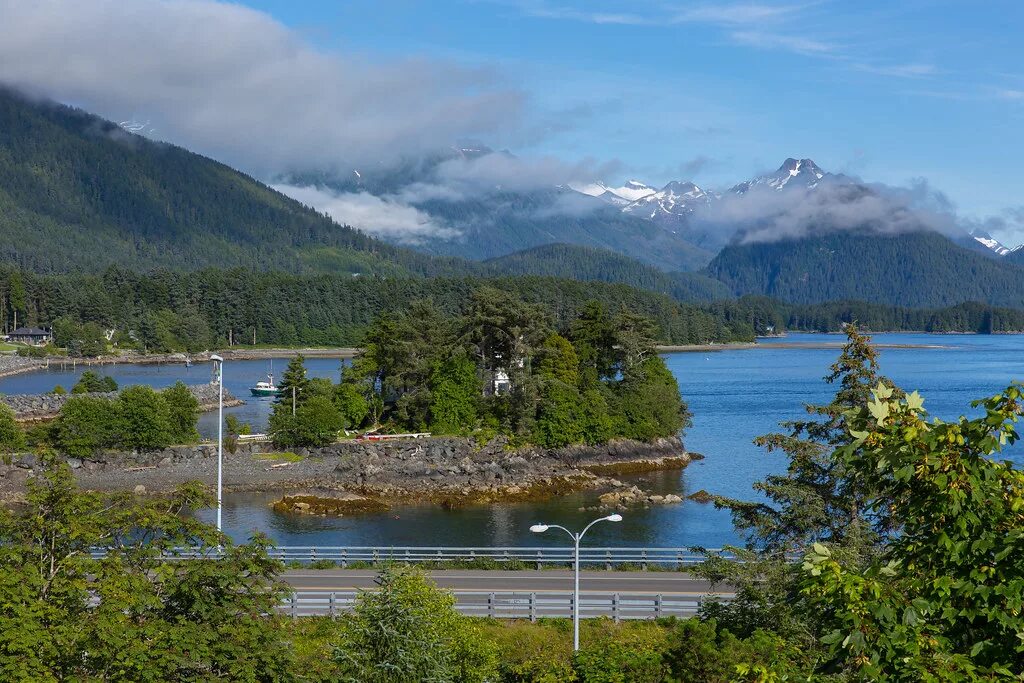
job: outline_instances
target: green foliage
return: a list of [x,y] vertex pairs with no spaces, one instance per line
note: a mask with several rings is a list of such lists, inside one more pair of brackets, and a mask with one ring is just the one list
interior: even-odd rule
[[54,395],[67,395],[67,390],[61,385],[59,384],[54,386],[50,393]]
[[64,403],[56,420],[53,432],[56,446],[61,453],[80,458],[87,458],[102,449],[114,447],[118,443],[121,430],[120,416],[116,402],[104,398],[73,395]]
[[[44,472],[27,482],[27,504],[14,511],[0,510],[0,633],[4,634],[0,657],[0,679],[7,681],[222,681],[268,682],[294,680],[290,650],[274,617],[268,617],[282,598],[284,586],[276,580],[280,565],[268,557],[265,542],[258,538],[250,545],[237,546],[182,511],[207,504],[209,499],[196,487],[185,487],[167,500],[141,500],[128,495],[105,496],[77,491],[68,467],[51,457],[44,457]],[[182,544],[224,548],[222,560],[162,560],[160,554]],[[90,551],[99,547],[108,549],[105,559],[94,559]]]
[[356,683],[420,683],[424,681],[480,683],[491,680],[496,668],[495,651],[470,622],[455,611],[453,596],[439,590],[417,570],[411,568],[389,567],[382,571],[376,580],[378,591],[360,593],[351,617],[342,621],[341,641],[334,654],[341,671],[340,680]]
[[780,451],[788,457],[787,472],[782,475],[770,475],[753,486],[770,500],[770,504],[749,504],[737,501],[721,502],[733,510],[735,524],[740,531],[746,533],[751,543],[770,552],[778,553],[797,548],[804,548],[817,541],[827,541],[863,551],[871,544],[875,532],[882,533],[884,529],[874,529],[864,500],[867,493],[859,479],[849,473],[842,462],[837,462],[832,454],[832,449],[851,441],[846,426],[846,412],[866,406],[871,388],[879,381],[877,352],[853,324],[846,327],[847,341],[824,381],[839,385],[835,397],[829,404],[805,406],[810,419],[786,422],[781,425],[786,431],[757,437],[754,442],[772,452]]
[[0,403],[0,453],[9,453],[23,449],[25,446],[26,440],[24,432],[15,419],[15,415],[12,409],[5,404]]
[[294,399],[297,403],[306,400],[305,392],[310,382],[304,363],[304,356],[300,354],[291,359],[278,385],[280,392],[278,402],[291,404]]
[[172,422],[171,411],[164,397],[147,385],[135,385],[123,390],[115,401],[120,433],[118,439],[119,444],[129,449],[148,450],[155,450],[169,446],[173,442],[175,426]]
[[56,345],[67,349],[68,355],[80,357],[93,357],[101,355],[107,352],[107,340],[103,328],[95,322],[88,322],[80,323],[64,317],[54,321],[52,326],[53,340]]
[[343,380],[337,387],[335,392],[334,401],[344,421],[344,429],[356,429],[363,425],[370,411],[367,399],[360,391],[356,384]]
[[72,388],[72,394],[95,393],[106,393],[118,391],[118,385],[116,381],[113,377],[107,375],[101,376],[93,370],[85,370]]
[[200,438],[196,427],[199,416],[199,403],[196,397],[183,382],[179,381],[160,392],[168,407],[170,428],[170,442],[176,444],[183,444],[195,442]]
[[873,390],[870,402],[848,414],[850,443],[837,449],[834,457],[865,482],[870,509],[895,531],[880,554],[862,567],[850,563],[823,544],[812,545],[803,564],[807,574],[804,591],[828,622],[822,641],[832,656],[858,680],[898,681],[921,680],[1008,680],[1024,675],[1024,616],[1021,606],[1024,601],[1024,474],[1010,463],[991,459],[1006,445],[1017,442],[1016,424],[1024,410],[1024,386],[1012,385],[999,395],[974,403],[986,413],[976,419],[960,418],[957,422],[927,421],[922,398],[915,392],[905,396],[881,381]]
[[431,432],[442,434],[459,434],[468,432],[475,428],[477,420],[477,408],[481,395],[481,385],[476,367],[464,353],[459,353],[436,365],[430,379],[431,402],[429,408]]
[[756,631],[748,638],[742,639],[723,629],[718,629],[715,620],[703,621],[692,619],[680,622],[670,636],[664,660],[672,676],[671,680],[677,683],[731,683],[735,681],[757,681],[761,683],[790,680],[806,680],[810,672],[805,655],[774,634],[764,631]]
[[690,423],[690,413],[680,394],[677,381],[659,356],[650,356],[639,362],[624,375],[617,389],[616,401],[618,409],[616,433],[628,438],[646,440],[677,434]]
[[316,447],[328,445],[336,440],[345,423],[341,413],[329,397],[321,396],[313,396],[298,404],[293,416],[290,403],[277,403],[269,420],[269,427],[275,446],[282,447]]
[[586,425],[583,420],[581,400],[578,389],[574,386],[565,384],[557,380],[550,380],[544,388],[537,412],[534,435],[534,439],[539,445],[550,448],[556,448],[586,441]]

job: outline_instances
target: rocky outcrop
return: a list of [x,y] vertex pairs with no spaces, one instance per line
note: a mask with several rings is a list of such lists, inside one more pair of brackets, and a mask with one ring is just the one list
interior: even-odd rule
[[0,377],[4,377],[32,371],[45,366],[45,361],[38,359],[5,354],[0,356]]
[[621,488],[599,495],[599,505],[586,509],[598,511],[623,510],[638,507],[648,508],[655,505],[678,504],[683,500],[680,496],[673,494],[660,495],[647,493],[636,486]]
[[[0,403],[4,403],[14,411],[16,419],[23,422],[50,420],[56,417],[71,394],[20,394],[0,397]],[[206,411],[216,409],[218,405],[218,386],[215,384],[189,385],[190,392],[197,398],[201,410]],[[226,407],[240,405],[244,402],[238,399],[225,390],[224,403]],[[91,393],[85,395],[113,399],[117,397],[116,391],[107,393]]]
[[[584,490],[620,494],[601,502],[611,508],[677,502],[666,497],[650,496],[606,474],[620,470],[631,471],[638,462],[646,470],[682,468],[691,460],[679,439],[668,439],[653,443],[619,441],[603,446],[548,450],[532,447],[512,449],[501,438],[482,445],[469,438],[431,438],[374,442],[351,439],[318,449],[296,449],[294,456],[278,462],[266,454],[273,450],[270,444],[240,443],[234,453],[225,452],[225,486],[233,490],[301,490],[327,497],[354,494],[375,503],[395,504],[419,501],[453,507],[489,502],[537,500]],[[208,481],[215,471],[217,448],[215,444],[174,447],[152,452],[104,452],[85,460],[67,460],[85,486],[107,490],[131,490],[140,483],[153,492],[172,490],[177,484],[198,479]],[[17,494],[17,484],[36,470],[35,456],[23,455],[0,469],[0,495]]]

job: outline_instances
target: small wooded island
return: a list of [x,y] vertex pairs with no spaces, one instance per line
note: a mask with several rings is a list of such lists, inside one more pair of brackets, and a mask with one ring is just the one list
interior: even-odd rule
[[[496,289],[483,287],[473,293],[465,310],[445,313],[428,301],[418,301],[404,311],[379,317],[367,333],[361,354],[341,374],[338,382],[307,376],[302,356],[292,359],[279,384],[281,393],[269,421],[269,443],[246,440],[247,427],[230,418],[226,424],[225,486],[234,490],[286,489],[295,494],[339,501],[358,496],[361,503],[311,505],[308,510],[370,511],[394,501],[420,501],[448,506],[535,499],[588,488],[614,494],[603,499],[615,506],[675,502],[640,492],[612,477],[616,475],[685,466],[695,456],[686,453],[679,435],[691,418],[674,378],[656,352],[656,327],[651,321],[624,308],[611,312],[598,302],[587,303],[570,322],[557,328],[551,311]],[[25,435],[15,424],[7,451],[49,448],[69,458],[81,484],[87,488],[165,491],[189,480],[207,480],[215,470],[216,445],[199,444],[195,428],[198,404],[179,389],[157,392],[144,387],[132,387],[112,396],[70,395],[53,421],[32,426]],[[34,456],[16,455],[1,470],[4,497],[15,498],[32,469]],[[428,439],[372,441],[365,434],[430,433]]]

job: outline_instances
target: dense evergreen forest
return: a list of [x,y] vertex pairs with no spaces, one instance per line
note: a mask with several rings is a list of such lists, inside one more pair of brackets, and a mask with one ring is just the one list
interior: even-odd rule
[[404,310],[415,300],[429,300],[443,312],[454,315],[464,312],[473,293],[485,285],[508,292],[531,304],[544,304],[559,325],[574,317],[588,301],[598,301],[611,311],[625,309],[652,319],[658,341],[677,344],[753,339],[753,323],[744,306],[727,301],[704,305],[678,303],[667,296],[615,284],[537,277],[399,279],[340,275],[298,275],[210,269],[192,273],[158,272],[145,275],[112,268],[102,275],[43,276],[0,271],[0,303],[9,329],[16,319],[29,324],[50,324],[59,321],[118,330],[117,343],[153,350],[204,349],[229,343],[252,343],[254,333],[258,344],[315,345],[352,345],[361,343],[366,329],[382,313]]
[[796,303],[816,303],[844,299],[914,307],[943,307],[971,301],[979,301],[999,306],[1024,308],[1024,269],[1008,261],[1001,261],[961,247],[942,235],[930,232],[909,233],[888,237],[866,232],[837,232],[817,237],[727,246],[707,267],[707,274],[725,283],[735,295],[761,294]]
[[625,310],[651,318],[655,325],[655,338],[663,344],[689,344],[754,340],[754,336],[791,331],[837,332],[848,322],[858,321],[865,329],[986,333],[1024,330],[1024,311],[970,303],[942,309],[913,309],[857,302],[793,305],[758,296],[703,304],[681,303],[665,295],[616,284],[578,281],[539,276],[482,278],[391,278],[263,273],[240,269],[208,269],[193,273],[157,272],[146,274],[111,268],[101,275],[38,275],[0,269],[0,312],[5,330],[17,324],[52,325],[57,344],[78,355],[97,355],[107,349],[106,330],[114,330],[113,343],[122,348],[136,348],[149,351],[200,350],[238,344],[257,344],[353,346],[363,343],[368,328],[380,314],[406,310],[415,300],[429,301],[448,316],[464,314],[474,293],[484,285],[513,294],[527,303],[548,307],[557,326],[575,317],[589,301],[598,301],[611,312]]
[[426,301],[414,302],[407,310],[378,317],[367,334],[364,352],[342,374],[340,384],[307,378],[301,356],[291,361],[280,383],[282,397],[270,418],[269,430],[278,447],[317,446],[335,442],[341,429],[383,428],[403,432],[431,431],[434,435],[473,435],[484,439],[499,434],[552,449],[578,443],[601,444],[615,438],[646,440],[676,436],[690,419],[675,379],[655,350],[655,329],[650,320],[624,309],[610,314],[600,302],[590,301],[577,315],[557,328],[550,311],[543,305],[527,303],[498,289],[485,287],[473,292],[466,313],[448,316]]

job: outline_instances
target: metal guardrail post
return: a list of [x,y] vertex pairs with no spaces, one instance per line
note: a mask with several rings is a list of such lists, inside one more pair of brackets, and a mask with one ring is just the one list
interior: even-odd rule
[[310,548],[310,561],[311,563],[316,561],[316,548],[315,546]]
[[615,592],[612,596],[612,614],[613,622],[617,624],[620,620],[619,609],[619,594]]
[[647,562],[647,550],[643,548],[641,555],[642,559],[641,562],[641,566],[643,571],[647,571],[648,567]]
[[663,602],[661,593],[655,596],[655,618],[662,618],[662,611],[663,607],[662,602]]
[[372,566],[375,567],[378,565],[378,550],[375,548],[372,553]]
[[290,614],[292,619],[295,619],[297,616],[297,597],[294,593],[290,599]]
[[336,617],[336,592],[331,592],[329,596],[329,615],[332,619]]
[[496,614],[495,609],[495,594],[493,593],[489,593],[487,603],[487,614],[489,618],[495,618]]
[[537,622],[537,598],[536,593],[530,593],[529,606],[530,622]]
[[340,564],[341,568],[347,568],[348,564],[347,555],[347,551],[346,547],[341,549]]
[[538,549],[536,557],[536,569],[539,570],[542,568],[543,554],[542,550]]
[[610,572],[612,569],[611,551],[606,549],[606,553],[605,570]]

